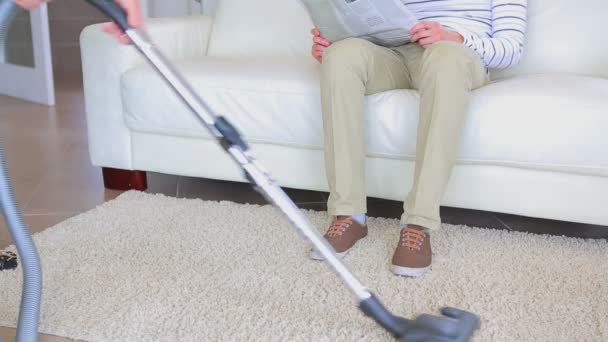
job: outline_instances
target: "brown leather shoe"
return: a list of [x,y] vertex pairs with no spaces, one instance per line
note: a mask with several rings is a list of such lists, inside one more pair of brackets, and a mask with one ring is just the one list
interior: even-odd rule
[[[341,216],[333,220],[327,232],[324,236],[325,238],[334,249],[338,257],[342,257],[355,245],[357,241],[365,237],[368,232],[367,225],[363,225],[361,224],[353,218],[348,216]],[[315,250],[311,250],[310,257],[315,260],[323,260],[322,256],[318,255]]]
[[414,277],[420,277],[431,269],[432,257],[432,253],[430,239],[430,235],[421,227],[409,225],[401,230],[399,242],[392,259],[391,271],[396,275]]

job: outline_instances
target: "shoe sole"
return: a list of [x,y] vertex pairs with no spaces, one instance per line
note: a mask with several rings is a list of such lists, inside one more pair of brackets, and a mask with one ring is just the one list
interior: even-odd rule
[[394,265],[391,265],[391,270],[395,275],[409,277],[419,277],[427,273],[431,268],[431,266],[426,267],[422,268],[412,268]]
[[[323,256],[318,255],[316,251],[314,249],[309,251],[309,258],[313,260],[320,261],[326,260],[322,257]],[[348,252],[349,250],[340,253],[336,252],[335,253],[338,257],[340,259],[344,258],[344,257]]]

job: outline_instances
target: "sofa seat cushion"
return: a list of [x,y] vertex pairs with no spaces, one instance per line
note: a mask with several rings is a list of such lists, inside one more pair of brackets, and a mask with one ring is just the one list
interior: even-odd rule
[[[261,58],[206,57],[202,60],[176,62],[176,66],[191,83],[196,91],[218,115],[226,116],[249,139],[253,141],[318,148],[322,146],[322,127],[320,109],[319,68],[318,63],[310,57]],[[198,120],[169,88],[163,80],[148,65],[128,71],[122,78],[122,90],[127,124],[130,128],[141,131],[164,133],[182,136],[211,137]]]
[[[480,163],[602,175],[608,175],[608,113],[608,80],[572,75],[549,74],[520,77],[498,81],[474,91],[459,156],[459,162]],[[177,61],[176,65],[215,112],[230,119],[250,142],[278,144],[303,148],[322,149],[323,137],[318,64],[310,57],[257,58],[226,57],[205,57],[204,59]],[[122,77],[122,92],[126,123],[130,129],[143,132],[200,138],[209,136],[200,123],[157,74],[147,65],[127,71]],[[368,96],[368,155],[402,159],[414,159],[419,98],[415,90],[394,90]]]

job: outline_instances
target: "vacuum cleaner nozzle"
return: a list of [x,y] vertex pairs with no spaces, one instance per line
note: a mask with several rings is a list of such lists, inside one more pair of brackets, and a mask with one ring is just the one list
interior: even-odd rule
[[392,334],[394,337],[402,342],[428,342],[432,341],[453,342],[462,342],[469,341],[475,332],[480,326],[480,320],[478,316],[472,313],[458,309],[448,307],[441,310],[442,316],[437,316],[426,314],[418,316],[415,320],[410,320],[393,315],[373,294],[369,298],[361,302],[359,306],[365,315],[373,319],[380,325]]
[[446,307],[441,310],[441,316],[436,316],[427,314],[421,315],[414,320],[408,322],[408,328],[405,335],[401,337],[400,342],[406,342],[438,341],[462,342],[469,341],[473,335],[480,327],[480,320],[478,316],[472,313],[451,307]]

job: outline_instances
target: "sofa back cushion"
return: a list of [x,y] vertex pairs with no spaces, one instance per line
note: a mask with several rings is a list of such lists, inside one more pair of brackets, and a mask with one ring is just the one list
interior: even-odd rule
[[[492,74],[494,78],[502,78],[516,75],[555,72],[564,72],[608,78],[608,42],[604,35],[608,9],[608,0],[528,0],[529,19],[525,53],[521,63],[516,67],[504,70],[495,70]],[[314,26],[300,0],[219,0],[208,55],[223,56],[282,56],[309,55],[311,46],[310,29]]]
[[515,75],[554,72],[563,72],[608,78],[608,40],[605,33],[608,16],[608,0],[528,0],[528,26],[524,56],[520,64],[512,68],[493,72],[493,78],[501,78]]
[[306,10],[299,0],[219,0],[216,11],[211,39],[208,54],[215,56],[296,56],[309,55],[312,43],[310,31],[314,26]]

